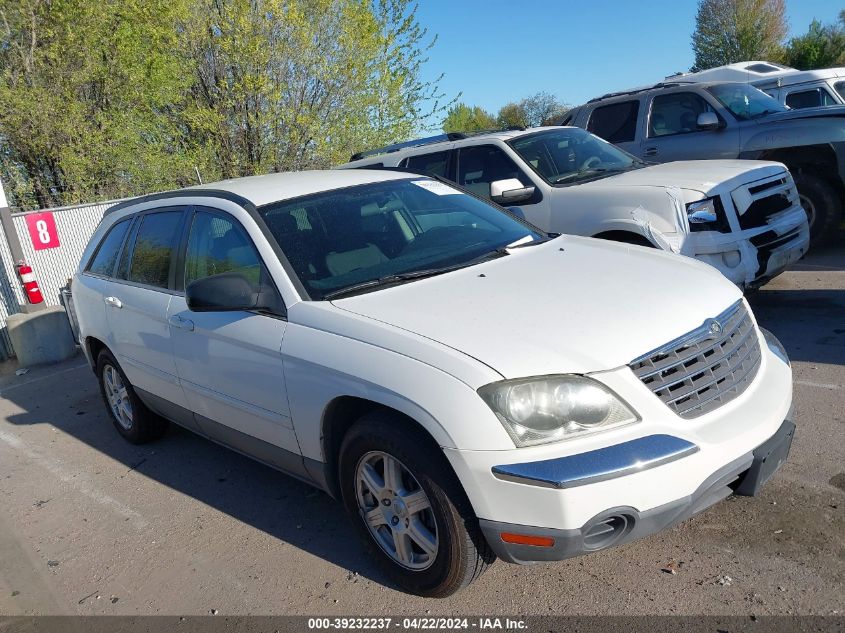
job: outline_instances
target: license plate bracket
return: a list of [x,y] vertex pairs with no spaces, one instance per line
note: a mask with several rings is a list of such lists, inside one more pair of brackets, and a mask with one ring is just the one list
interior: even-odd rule
[[741,478],[735,489],[735,494],[746,496],[757,496],[761,489],[787,459],[795,431],[795,425],[789,420],[785,420],[777,432],[768,440],[753,451],[753,461],[751,466]]

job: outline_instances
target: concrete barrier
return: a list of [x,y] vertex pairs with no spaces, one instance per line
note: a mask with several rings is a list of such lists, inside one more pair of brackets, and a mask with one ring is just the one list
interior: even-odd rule
[[65,309],[59,306],[52,306],[40,311],[28,314],[22,313],[10,315],[7,319],[8,334],[21,367],[60,362],[76,355],[77,349]]

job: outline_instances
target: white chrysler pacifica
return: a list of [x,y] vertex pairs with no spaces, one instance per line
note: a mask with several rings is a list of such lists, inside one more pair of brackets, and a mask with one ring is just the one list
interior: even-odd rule
[[651,534],[695,514],[732,493],[754,495],[787,457],[793,434],[791,371],[784,349],[771,334],[759,328],[739,290],[714,269],[694,260],[640,247],[581,237],[551,237],[489,203],[430,178],[380,171],[357,170],[295,173],[244,178],[132,200],[111,208],[92,239],[72,284],[82,343],[118,432],[133,443],[161,437],[169,420],[313,484],[343,501],[357,530],[395,582],[415,594],[443,597],[470,583],[497,557],[516,563],[557,560],[602,549]]

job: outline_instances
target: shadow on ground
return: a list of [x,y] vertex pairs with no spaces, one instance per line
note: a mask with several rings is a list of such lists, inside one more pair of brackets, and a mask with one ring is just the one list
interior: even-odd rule
[[129,445],[114,429],[101,398],[95,377],[79,356],[66,364],[34,371],[30,382],[7,375],[1,388],[3,398],[11,401],[24,411],[7,417],[15,425],[49,424],[124,465],[127,471],[134,471],[288,543],[345,569],[354,571],[378,583],[389,584],[371,561],[356,536],[340,502],[305,484],[173,424],[164,438],[143,446]]

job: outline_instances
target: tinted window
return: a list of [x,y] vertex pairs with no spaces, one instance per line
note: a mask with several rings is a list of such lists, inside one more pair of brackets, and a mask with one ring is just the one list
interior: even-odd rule
[[697,120],[700,113],[716,111],[699,95],[689,92],[681,92],[656,96],[653,101],[649,122],[648,136],[655,137],[682,134],[698,131]]
[[588,130],[612,143],[634,141],[636,132],[636,125],[639,107],[639,101],[626,101],[596,108],[592,113],[587,126]]
[[111,276],[122,244],[125,236],[131,223],[131,220],[124,220],[112,227],[103,239],[99,246],[96,254],[91,261],[88,267],[88,272],[106,276]]
[[834,87],[839,94],[844,100],[845,98],[845,81],[840,81],[835,84]]
[[490,183],[500,180],[516,178],[526,187],[533,185],[511,158],[501,148],[490,145],[460,148],[458,159],[458,183],[477,195],[488,198],[490,197]]
[[825,90],[821,88],[791,93],[787,96],[785,101],[787,106],[794,109],[835,105],[837,104],[833,97]]
[[497,249],[528,236],[538,239],[542,236],[514,218],[485,202],[430,179],[402,179],[350,187],[268,205],[258,209],[286,257],[312,298],[319,299],[357,284],[375,281],[387,277],[453,266],[470,265],[480,257],[501,255]]
[[131,281],[154,286],[166,288],[168,283],[171,255],[179,240],[179,228],[182,215],[181,211],[175,212],[159,212],[145,215],[136,236],[128,278]]
[[229,219],[199,211],[194,217],[187,246],[184,283],[186,287],[195,280],[223,273],[238,272],[254,283],[258,283],[260,267],[260,259],[251,241],[241,228]]
[[448,155],[448,151],[443,151],[434,153],[418,155],[409,157],[404,160],[402,166],[416,173],[446,177]]
[[184,286],[186,289],[193,281],[216,275],[227,273],[237,273],[246,279],[253,287],[255,291],[264,293],[265,297],[272,295],[274,300],[267,305],[275,305],[273,312],[283,314],[282,303],[253,243],[241,226],[233,220],[222,215],[199,211],[195,214],[191,227],[185,256]]

